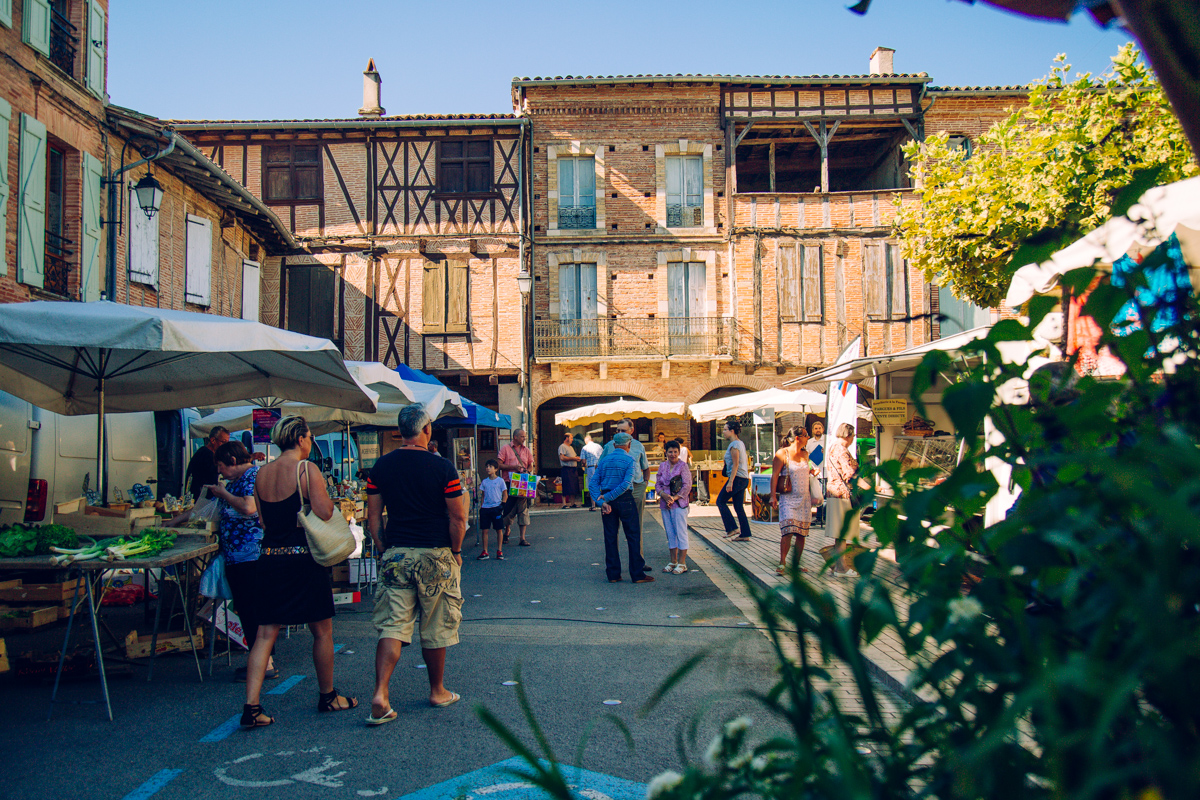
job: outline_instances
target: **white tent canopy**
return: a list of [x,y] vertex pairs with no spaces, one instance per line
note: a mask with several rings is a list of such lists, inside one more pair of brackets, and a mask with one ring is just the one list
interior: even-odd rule
[[765,408],[771,408],[777,413],[786,413],[790,412],[811,413],[823,411],[826,406],[826,397],[821,393],[804,389],[792,391],[779,388],[772,388],[767,390],[736,395],[693,404],[689,408],[689,412],[693,419],[700,422],[722,419],[729,416],[737,416]]
[[1023,266],[1015,273],[1005,300],[1007,307],[1020,307],[1034,295],[1049,292],[1065,272],[1101,263],[1110,264],[1124,255],[1135,245],[1154,248],[1162,244],[1180,226],[1195,230],[1200,228],[1200,177],[1148,189],[1124,217],[1114,217],[1076,242],[1057,252],[1047,262]]
[[590,405],[555,414],[555,424],[568,426],[587,425],[605,421],[626,418],[686,419],[685,404],[681,402],[658,402],[622,399],[617,401]]

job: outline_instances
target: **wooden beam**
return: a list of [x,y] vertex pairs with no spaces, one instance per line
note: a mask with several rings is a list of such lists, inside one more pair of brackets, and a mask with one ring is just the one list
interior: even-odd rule
[[745,127],[740,134],[737,135],[733,142],[734,150],[746,135],[753,127],[755,123],[752,119],[751,121],[747,122]]
[[769,192],[775,192],[776,184],[776,147],[773,141],[769,146],[769,152],[768,156],[769,162]]

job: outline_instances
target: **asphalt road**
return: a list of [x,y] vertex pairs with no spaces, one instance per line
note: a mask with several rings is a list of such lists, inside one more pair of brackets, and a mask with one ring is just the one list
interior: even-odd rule
[[[335,623],[337,687],[363,702],[359,710],[318,715],[308,633],[299,631],[278,646],[280,676],[262,702],[278,723],[256,731],[231,730],[244,700],[242,685],[231,682],[232,669],[245,661],[235,654],[232,667],[219,657],[213,677],[200,684],[190,655],[160,659],[153,683],[146,683],[144,667],[134,667],[132,677],[111,681],[115,721],[107,722],[99,705],[59,704],[50,723],[46,722],[50,687],[0,680],[0,744],[6,753],[5,798],[306,798],[403,797],[449,780],[459,786],[446,797],[484,788],[500,800],[532,795],[514,778],[470,774],[514,755],[478,718],[477,708],[487,707],[527,742],[533,741],[510,682],[519,667],[524,688],[558,758],[571,763],[589,728],[582,767],[621,781],[590,784],[600,796],[644,797],[642,785],[664,770],[680,768],[677,738],[698,715],[698,737],[688,756],[697,760],[721,722],[743,713],[755,717],[758,735],[768,736],[772,724],[742,691],[767,689],[774,681],[774,659],[765,640],[707,575],[696,569],[679,577],[658,572],[668,558],[662,530],[647,513],[646,560],[655,567],[655,584],[606,583],[599,513],[572,511],[534,516],[530,548],[508,547],[508,561],[476,562],[472,534],[464,551],[464,619],[461,644],[449,650],[446,684],[465,699],[448,709],[430,709],[419,647],[405,648],[392,683],[392,702],[400,718],[378,729],[365,727],[373,678],[374,637],[369,603],[340,608]],[[702,649],[713,654],[650,713],[641,717],[638,710],[680,663]],[[97,681],[67,684],[66,698],[85,700],[99,696]],[[118,611],[109,617],[120,635],[140,622],[140,612]],[[9,636],[9,653],[30,648],[33,637]],[[634,740],[631,750],[606,713],[624,722]]]

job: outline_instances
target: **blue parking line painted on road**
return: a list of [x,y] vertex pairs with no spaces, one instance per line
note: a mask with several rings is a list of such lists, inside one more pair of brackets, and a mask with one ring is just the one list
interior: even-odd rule
[[164,769],[157,773],[144,783],[125,796],[122,800],[145,800],[155,794],[184,771],[180,769]]
[[269,691],[264,693],[268,695],[282,695],[303,680],[307,676],[301,675],[295,675],[284,680],[280,684]]
[[340,643],[342,644],[336,644],[334,647],[334,652],[337,653],[341,652],[345,647],[345,643]]
[[[397,800],[448,800],[470,794],[481,795],[495,795],[496,800],[535,800],[545,796],[542,791],[513,774],[511,770],[529,771],[529,765],[520,758],[511,758],[402,796]],[[594,798],[606,796],[612,800],[643,800],[646,792],[646,784],[572,767],[562,766],[564,776],[577,795]],[[549,766],[543,759],[542,766]]]
[[239,714],[234,716],[201,738],[199,742],[215,742],[222,741],[239,728],[240,724],[241,715]]

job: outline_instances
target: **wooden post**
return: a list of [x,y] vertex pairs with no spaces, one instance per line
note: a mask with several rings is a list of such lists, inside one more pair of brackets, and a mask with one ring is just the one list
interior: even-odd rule
[[776,191],[776,144],[772,141],[769,145],[769,191],[773,193]]

